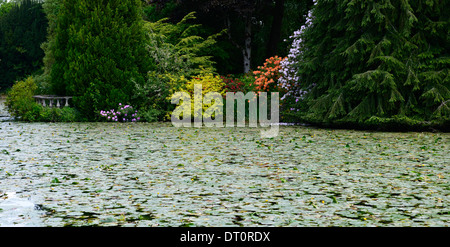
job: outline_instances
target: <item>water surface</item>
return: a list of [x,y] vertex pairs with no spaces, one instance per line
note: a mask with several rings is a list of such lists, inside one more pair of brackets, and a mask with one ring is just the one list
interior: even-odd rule
[[448,226],[450,219],[449,201],[450,203],[449,163],[450,133],[391,133],[317,129],[300,126],[280,126],[280,136],[270,139],[262,139],[258,128],[176,128],[164,123],[136,123],[132,124],[106,123],[40,123],[0,122],[0,226],[184,226]]

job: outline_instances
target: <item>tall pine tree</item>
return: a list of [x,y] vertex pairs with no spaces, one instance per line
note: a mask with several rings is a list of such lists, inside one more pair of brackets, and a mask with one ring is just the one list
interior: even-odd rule
[[305,31],[302,58],[303,63],[299,64],[299,76],[304,89],[312,89],[307,95],[302,119],[311,122],[323,124],[346,124],[353,123],[357,125],[369,126],[384,124],[388,126],[415,126],[444,125],[449,123],[450,115],[450,80],[449,76],[450,60],[450,18],[449,13],[450,1],[431,0],[427,1],[353,0],[319,0],[315,7],[313,25]]
[[63,5],[60,10],[54,36],[55,41],[52,47],[54,60],[51,70],[51,82],[55,93],[65,95],[73,95],[75,105],[90,121],[98,117],[98,111],[112,109],[120,103],[130,103],[134,82],[142,81],[149,68],[149,62],[145,48],[145,37],[140,5],[141,0],[63,0]]

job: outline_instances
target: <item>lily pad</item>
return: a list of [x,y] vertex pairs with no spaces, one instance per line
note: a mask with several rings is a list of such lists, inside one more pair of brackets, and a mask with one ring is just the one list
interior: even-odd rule
[[[147,123],[127,124],[105,123],[40,123],[0,122],[1,137],[0,150],[0,191],[20,191],[21,198],[32,198],[32,203],[41,205],[46,213],[38,217],[43,226],[298,226],[448,226],[450,217],[447,209],[450,204],[448,177],[450,173],[449,161],[450,133],[390,133],[340,130],[325,130],[300,126],[280,126],[279,136],[272,139],[262,139],[258,128],[174,128],[168,123]],[[11,152],[19,147],[21,152]]]

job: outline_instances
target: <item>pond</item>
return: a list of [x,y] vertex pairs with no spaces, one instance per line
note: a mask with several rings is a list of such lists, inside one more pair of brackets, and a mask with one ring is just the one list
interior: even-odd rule
[[281,126],[278,138],[262,139],[258,128],[176,128],[167,123],[28,123],[5,121],[0,123],[0,226],[394,226],[448,226],[450,222],[450,155],[450,133],[393,133],[319,129],[301,126]]

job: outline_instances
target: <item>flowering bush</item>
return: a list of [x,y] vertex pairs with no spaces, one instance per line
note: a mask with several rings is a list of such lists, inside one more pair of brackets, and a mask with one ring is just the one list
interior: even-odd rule
[[[296,103],[303,98],[307,91],[300,89],[300,78],[298,74],[298,65],[301,61],[301,51],[303,42],[302,37],[305,30],[311,26],[314,19],[314,17],[311,10],[308,13],[305,24],[290,37],[293,41],[288,55],[285,60],[280,63],[281,68],[279,72],[281,75],[278,81],[278,87],[282,89],[286,92],[281,99],[282,101],[287,97],[293,97]],[[315,6],[317,1],[313,0]]]
[[221,76],[221,78],[225,84],[225,92],[244,92],[245,90],[245,84],[238,78],[234,78],[230,75],[225,76]]
[[132,106],[128,105],[122,105],[120,102],[119,105],[118,110],[113,109],[108,111],[103,111],[103,109],[100,113],[101,116],[106,118],[108,121],[119,122],[136,122],[140,120],[140,117],[138,117],[138,113],[136,109],[135,111]]
[[302,42],[301,35],[303,31],[304,26],[299,30],[295,31],[293,35],[289,37],[294,39],[288,55],[286,59],[281,62],[281,67],[280,72],[281,76],[279,79],[278,86],[286,90],[287,92],[284,96],[288,96],[292,94],[292,90],[295,85],[298,84],[300,79],[298,75],[296,65],[298,64],[299,54],[300,56],[301,40]]
[[264,65],[258,67],[259,70],[254,71],[255,79],[256,90],[261,91],[269,92],[270,91],[277,91],[277,82],[280,76],[281,65],[280,64],[285,59],[277,56],[275,56],[270,58],[266,59]]

